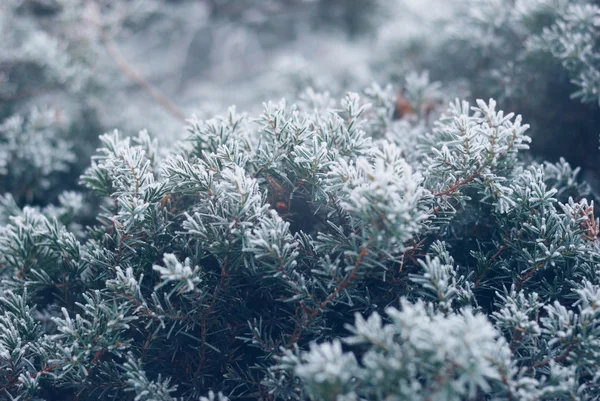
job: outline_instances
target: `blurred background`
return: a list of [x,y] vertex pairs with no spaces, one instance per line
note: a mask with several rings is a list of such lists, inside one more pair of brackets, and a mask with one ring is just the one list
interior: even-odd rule
[[[563,156],[574,165],[582,167],[587,178],[595,182],[600,115],[599,111],[600,75],[598,67],[600,16],[590,8],[598,5],[596,0],[112,0],[1,0],[0,9],[0,192],[11,192],[20,202],[49,203],[66,187],[76,188],[77,179],[96,147],[98,135],[117,128],[129,136],[145,128],[168,149],[176,138],[186,138],[186,119],[194,115],[201,119],[224,113],[231,104],[239,110],[257,114],[266,100],[297,99],[308,87],[340,97],[347,90],[360,92],[374,83],[388,85],[411,110],[424,103],[437,115],[452,98],[496,98],[501,109],[521,113],[531,126],[533,158],[556,161]],[[428,87],[429,91],[416,93],[410,87]],[[395,117],[402,119],[402,109]]]
[[[241,109],[261,109],[261,102],[283,96],[294,97],[294,92],[310,84],[316,89],[339,90],[361,89],[376,79],[387,80],[390,71],[399,78],[406,66],[398,64],[388,69],[378,65],[393,42],[407,42],[412,36],[425,35],[424,22],[431,22],[444,14],[444,3],[436,0],[424,1],[436,5],[433,9],[422,6],[423,1],[339,0],[78,0],[3,0],[2,37],[7,39],[3,49],[4,107],[29,85],[29,95],[47,95],[47,99],[26,96],[33,101],[57,104],[59,91],[45,86],[52,79],[72,87],[67,97],[82,96],[92,89],[94,96],[85,96],[86,105],[95,108],[104,123],[125,129],[147,128],[161,130],[171,126],[170,112],[152,96],[146,96],[147,89],[131,78],[129,68],[162,93],[187,117],[194,113],[223,112],[228,105],[235,104]],[[27,57],[30,63],[51,71],[55,76],[23,68]],[[19,53],[23,62],[8,65]],[[20,82],[19,74],[27,75],[28,83]]]

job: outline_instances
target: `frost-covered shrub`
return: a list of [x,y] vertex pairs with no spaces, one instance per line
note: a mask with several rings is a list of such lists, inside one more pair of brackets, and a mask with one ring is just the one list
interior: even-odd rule
[[364,96],[349,92],[339,103],[327,95],[308,90],[297,103],[266,103],[262,114],[253,118],[232,108],[227,115],[207,120],[190,119],[187,139],[165,156],[145,130],[132,139],[115,132],[101,136],[102,146],[80,181],[104,201],[95,226],[84,231],[76,224],[79,211],[73,208],[74,194],[61,195],[62,205],[43,209],[17,206],[9,194],[1,201],[0,262],[2,266],[0,360],[2,392],[10,399],[134,399],[138,400],[211,399],[530,399],[591,399],[598,394],[599,331],[599,229],[587,188],[576,180],[577,172],[566,163],[526,164],[519,156],[531,142],[520,116],[497,110],[496,101],[453,102],[439,120],[430,126],[424,114],[394,122],[394,92],[374,85]]
[[[241,10],[237,1],[148,1],[8,0],[0,11],[0,31],[6,34],[0,58],[0,154],[0,398],[26,400],[447,400],[594,400],[600,393],[600,220],[596,218],[592,191],[569,161],[586,161],[561,144],[556,147],[568,157],[540,163],[530,156],[529,147],[548,140],[557,145],[555,131],[577,145],[569,126],[588,136],[597,123],[597,4],[582,0],[514,2],[467,0],[451,10],[434,34],[419,43],[418,34],[381,47],[382,31],[391,36],[387,12],[397,3],[353,1],[354,9],[339,1],[251,1],[252,7]],[[232,107],[223,115],[213,116],[208,108],[186,121],[188,131],[176,129],[192,103],[184,76],[147,63],[140,72],[123,51],[167,43],[198,48],[210,37],[218,44],[202,55],[218,61],[204,77],[201,97],[243,69],[245,80],[230,82],[241,102],[252,100],[248,113]],[[327,25],[329,20],[350,38],[332,40],[336,68],[327,70],[325,62],[292,58],[279,80],[236,62],[231,56],[257,42],[283,32],[303,32]],[[289,91],[288,101],[264,103],[261,114],[258,96]],[[113,124],[123,127],[100,136],[100,145],[87,164],[98,128]],[[392,85],[373,85],[360,94],[351,91],[374,78],[392,79]],[[456,92],[499,100],[447,101]],[[123,134],[143,121],[156,136],[143,129],[134,137]],[[158,87],[184,94],[174,103]],[[199,71],[196,58],[176,60]],[[410,68],[430,68],[430,73],[403,73]],[[583,143],[588,156],[596,149],[596,130],[592,147]],[[193,21],[201,21],[199,31],[188,31]],[[140,43],[134,34],[153,33]],[[48,101],[53,109],[34,107]],[[280,14],[284,5],[295,13]]]
[[[303,90],[306,82],[293,72],[304,66],[299,60],[284,68],[290,47],[302,50],[307,35],[328,43],[334,38],[336,46],[373,29],[382,17],[380,0],[351,1],[267,0],[238,1],[150,0],[110,1],[106,0],[3,0],[0,9],[0,122],[14,115],[26,116],[31,110],[52,108],[60,118],[60,128],[55,137],[70,146],[77,159],[69,165],[73,177],[81,174],[98,144],[97,139],[101,133],[118,127],[126,133],[151,128],[157,138],[167,144],[181,133],[185,120],[193,111],[208,116],[234,102],[243,108],[257,107],[268,97],[290,96],[293,79],[301,81],[300,85]],[[74,189],[75,180],[69,177],[56,192]],[[55,196],[35,199],[29,196],[28,201],[38,204],[57,200]],[[268,65],[264,59],[273,59],[278,67]],[[15,192],[16,200],[22,205],[22,195]],[[39,186],[34,192],[46,191],[47,187]],[[9,187],[0,185],[2,191],[14,191]]]
[[581,166],[597,188],[596,153],[589,150],[597,147],[600,98],[600,4],[592,0],[518,0],[510,2],[499,0],[458,0],[452,2],[436,23],[425,24],[423,29],[409,41],[404,40],[397,24],[383,30],[390,39],[384,41],[378,65],[393,72],[396,64],[429,69],[432,77],[459,94],[467,94],[473,98],[494,98],[506,108],[518,110],[533,124],[531,134],[536,140],[531,147],[534,154],[543,159],[557,161],[562,157]]
[[61,173],[67,173],[75,160],[75,155],[71,145],[65,137],[59,114],[55,109],[42,110],[34,109],[26,116],[14,115],[0,122],[0,192],[9,192],[19,199],[26,199],[30,202],[48,194],[58,182]]

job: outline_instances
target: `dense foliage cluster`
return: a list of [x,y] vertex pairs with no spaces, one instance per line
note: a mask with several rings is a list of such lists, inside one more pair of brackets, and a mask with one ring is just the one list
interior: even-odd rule
[[156,143],[144,131],[131,140],[114,133],[101,136],[103,145],[81,181],[107,201],[93,230],[69,229],[68,197],[59,210],[19,209],[10,195],[5,195],[2,211],[7,221],[0,236],[4,283],[2,353],[5,394],[123,398],[131,391],[139,399],[198,398],[212,389],[231,396],[270,398],[381,399],[392,396],[408,399],[460,399],[491,395],[510,399],[587,398],[598,392],[599,337],[598,224],[583,187],[567,163],[525,166],[517,157],[529,141],[520,117],[498,111],[495,102],[455,102],[429,132],[404,145],[393,141],[421,130],[392,122],[393,93],[374,86],[363,99],[351,92],[337,105],[326,95],[309,91],[296,105],[268,103],[257,120],[230,109],[228,116],[190,123],[188,141],[170,155],[161,158]]
[[[596,155],[590,152],[589,148],[597,148],[600,98],[600,65],[598,56],[600,48],[600,3],[595,0],[517,0],[509,2],[498,0],[463,0],[455,2],[442,27],[441,34],[433,36],[432,45],[418,47],[426,50],[416,63],[417,67],[430,69],[433,77],[444,82],[450,82],[477,97],[493,97],[506,107],[521,112],[532,125],[531,135],[537,140],[532,144],[532,152],[555,161],[562,157],[575,161],[585,169],[586,177],[592,179],[596,187],[599,174],[596,164]],[[404,46],[392,53],[393,57],[402,58]],[[390,66],[389,56],[382,62]]]
[[[262,112],[240,112],[232,105],[224,115],[188,118],[181,140],[170,140],[171,128],[156,136],[143,129],[135,136],[123,134],[138,123],[100,135],[96,152],[89,136],[123,116],[107,118],[117,68],[96,75],[106,51],[166,114],[179,120],[181,109],[125,62],[112,35],[164,19],[184,26],[187,0],[171,1],[173,15],[157,0],[136,11],[139,2],[10,0],[0,12],[0,32],[9,32],[0,57],[0,141],[0,400],[115,400],[154,401],[197,400],[598,400],[600,394],[600,220],[595,217],[594,193],[574,165],[590,158],[565,149],[569,160],[537,161],[528,150],[568,126],[588,137],[598,118],[600,5],[586,0],[466,1],[449,15],[438,38],[422,39],[416,53],[414,39],[385,42],[388,55],[374,55],[329,87],[335,92],[348,81],[350,89],[365,84],[359,76],[390,80],[394,85],[377,85],[333,96],[317,76],[291,68],[288,101],[262,103]],[[347,8],[339,1],[317,1],[308,9],[302,0],[255,2],[252,13],[228,0],[207,2],[212,17],[278,32],[285,20],[258,23],[258,16],[275,15],[284,2],[317,24],[331,17],[353,41],[367,34],[380,43],[387,28],[379,1]],[[490,94],[498,100],[448,100],[454,93]],[[408,67],[429,67],[431,72],[399,74]],[[219,28],[209,23],[205,28],[218,37]],[[53,108],[40,107],[40,99],[50,99]],[[412,56],[404,63],[393,59],[403,54]]]

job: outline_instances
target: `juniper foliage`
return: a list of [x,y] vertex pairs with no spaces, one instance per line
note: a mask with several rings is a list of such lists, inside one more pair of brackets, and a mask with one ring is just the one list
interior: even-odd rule
[[[456,92],[479,98],[493,97],[506,107],[521,112],[532,124],[531,136],[536,138],[531,150],[545,160],[557,161],[562,157],[583,167],[585,175],[597,186],[598,172],[594,156],[587,149],[597,146],[598,106],[600,106],[598,49],[600,45],[600,3],[591,0],[517,0],[509,3],[495,0],[460,0],[454,2],[441,22],[421,34],[427,38],[428,45],[412,45],[422,49],[419,57],[413,57],[413,64],[430,70],[432,77],[456,88]],[[390,58],[402,58],[410,49],[399,39],[399,50],[385,53],[383,64],[391,66]],[[435,35],[429,34],[432,29],[437,30]]]
[[61,126],[60,117],[56,111],[51,109],[41,110],[34,108],[26,118],[17,114],[6,119],[0,125],[0,185],[4,191],[10,192],[19,200],[26,199],[31,203],[42,196],[42,190],[48,192],[56,185],[61,173],[66,173],[75,160],[75,154],[71,148],[72,144],[64,137],[64,130]]
[[[0,55],[3,105],[0,135],[0,400],[240,400],[596,400],[600,391],[600,220],[595,217],[594,194],[567,159],[538,163],[529,155],[530,133],[535,128],[534,146],[549,122],[563,117],[594,124],[588,113],[598,100],[598,6],[590,0],[516,2],[512,8],[500,1],[467,1],[443,28],[438,48],[429,46],[419,63],[444,59],[444,73],[413,73],[400,77],[403,88],[373,84],[361,93],[348,92],[341,97],[305,86],[305,77],[293,73],[301,93],[287,101],[263,103],[262,113],[241,113],[233,106],[223,115],[187,119],[187,138],[169,143],[142,130],[134,137],[117,130],[99,136],[100,145],[79,180],[80,193],[67,180],[80,169],[87,145],[74,141],[74,120],[92,126],[86,115],[33,107],[39,97],[14,100],[27,92],[21,71],[41,79],[35,86],[78,95],[85,107],[96,108],[92,101],[112,74],[94,76],[102,35],[116,33],[121,26],[144,26],[163,12],[158,0],[146,3],[146,11],[129,15],[125,10],[136,4],[41,0],[10,0],[0,29],[13,32]],[[336,2],[316,2],[313,18],[336,18],[352,38],[374,29],[379,3],[364,7],[364,20]],[[93,4],[104,16],[127,17],[99,25],[93,14],[87,43],[73,41],[48,20],[60,18],[77,26]],[[489,88],[500,101],[446,101],[461,73],[474,94]],[[215,16],[256,23],[230,0],[210,3]],[[556,78],[556,86],[542,90],[528,79],[531,70]],[[543,120],[543,93],[557,106],[549,120]],[[534,111],[532,128],[514,111]],[[282,5],[271,1],[256,5],[267,14]],[[549,57],[554,61],[543,70],[534,69]],[[302,9],[300,0],[288,3]],[[389,69],[399,65],[388,58]]]
[[[212,398],[309,399],[592,399],[598,392],[599,335],[598,226],[587,190],[567,163],[526,165],[518,156],[530,142],[520,116],[497,110],[495,101],[453,102],[426,135],[415,136],[425,122],[393,122],[393,91],[375,86],[362,96],[350,92],[337,104],[327,95],[308,91],[297,104],[266,103],[262,114],[254,119],[231,108],[227,115],[208,120],[190,119],[188,140],[164,158],[146,131],[130,139],[116,131],[101,137],[102,146],[80,181],[106,201],[95,226],[84,231],[72,223],[76,213],[65,194],[63,205],[51,209],[19,208],[9,194],[3,198],[0,249],[3,281],[1,354],[3,395],[10,399],[55,399],[59,398],[160,400]],[[388,140],[413,135],[410,147]]]
[[[102,0],[4,0],[0,6],[0,116],[0,123],[16,115],[26,121],[32,110],[54,110],[56,116],[52,133],[41,132],[36,135],[37,140],[48,145],[40,150],[50,154],[62,146],[69,147],[68,168],[59,163],[47,166],[39,178],[21,181],[18,173],[13,178],[22,188],[16,189],[14,184],[0,185],[0,193],[13,192],[21,206],[26,203],[43,205],[57,201],[56,195],[64,190],[75,190],[77,178],[85,169],[98,143],[97,139],[100,134],[115,127],[131,132],[150,127],[159,139],[178,137],[192,109],[206,116],[222,110],[233,101],[246,108],[257,106],[268,96],[290,95],[286,79],[275,79],[260,61],[265,57],[279,60],[284,47],[297,46],[296,38],[316,29],[321,32],[320,40],[336,36],[351,36],[368,30],[369,23],[381,8],[377,0],[356,2],[352,8],[339,1],[247,1],[242,8],[236,1],[140,0],[118,2]],[[31,139],[11,144],[12,161],[21,166],[31,166]],[[61,181],[60,190],[39,197],[40,192],[48,190],[47,180]],[[8,163],[8,155],[0,154],[0,166]]]

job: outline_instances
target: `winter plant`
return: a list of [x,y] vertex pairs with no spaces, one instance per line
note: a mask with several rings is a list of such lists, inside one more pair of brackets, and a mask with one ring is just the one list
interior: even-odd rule
[[[35,196],[48,189],[47,180],[60,181],[60,190],[74,190],[77,178],[83,171],[98,144],[98,135],[116,127],[129,132],[150,127],[161,138],[172,138],[180,133],[192,109],[206,115],[228,98],[240,103],[240,82],[235,82],[225,89],[226,81],[247,79],[264,71],[255,68],[257,56],[279,57],[280,49],[293,41],[282,34],[280,42],[272,46],[270,36],[282,32],[300,36],[310,22],[329,29],[334,24],[338,31],[351,35],[365,31],[372,14],[376,13],[375,0],[355,2],[357,7],[345,7],[343,0],[312,1],[290,0],[283,4],[276,0],[247,0],[241,8],[238,1],[154,0],[2,0],[0,10],[0,123],[4,127],[0,133],[0,144],[9,140],[14,133],[7,133],[8,125],[40,118],[40,114],[56,116],[43,118],[47,130],[34,135],[37,141],[46,143],[45,152],[62,155],[66,145],[70,155],[55,164],[45,158],[43,170],[33,178],[24,180],[17,173],[10,179],[19,184],[22,194],[16,194],[20,205],[23,199],[37,204],[57,201],[56,194]],[[10,156],[0,150],[0,177],[5,165],[14,163],[20,168],[31,165],[31,152],[36,146],[28,133],[28,139],[6,145]],[[277,91],[254,84],[242,105],[255,104],[259,107],[266,93],[287,93],[286,86],[279,82]],[[15,184],[4,186],[0,181],[0,193],[8,191],[16,193]],[[216,88],[227,95],[223,101],[215,96]],[[186,87],[195,87],[194,93],[182,93]],[[202,54],[199,61],[194,54]]]
[[497,110],[495,101],[454,102],[428,132],[400,145],[391,139],[414,135],[408,126],[391,120],[395,103],[391,91],[373,86],[363,98],[351,92],[337,104],[327,95],[309,91],[294,105],[267,103],[257,119],[235,112],[205,121],[190,119],[188,140],[166,157],[160,157],[156,142],[145,131],[130,139],[116,132],[101,136],[102,146],[80,181],[106,201],[95,226],[84,231],[72,225],[73,213],[17,206],[9,194],[2,201],[3,226],[0,237],[2,276],[2,392],[10,399],[126,399],[147,400],[200,399],[212,391],[234,399],[589,399],[598,393],[599,334],[598,225],[586,186],[577,183],[577,172],[566,163],[525,165],[518,156],[530,142],[520,116]]
[[[600,47],[600,2],[593,0],[516,0],[507,2],[502,0],[459,0],[454,2],[439,22],[424,29],[420,36],[407,43],[397,28],[387,35],[395,34],[381,60],[382,68],[392,69],[395,64],[391,60],[401,61],[413,46],[423,50],[410,59],[413,65],[430,70],[432,78],[453,86],[456,93],[467,93],[476,98],[494,98],[506,107],[521,112],[533,126],[529,134],[535,139],[531,150],[542,158],[557,161],[561,156],[575,162],[583,168],[586,176],[598,189],[599,172],[595,162],[596,156],[588,150],[597,147],[600,98],[600,60],[598,56]],[[429,45],[420,45],[424,40]]]
[[[104,1],[10,0],[0,16],[0,31],[11,31],[0,56],[0,116],[0,400],[131,400],[136,401],[341,400],[599,400],[600,391],[600,227],[590,186],[580,179],[577,156],[542,162],[529,152],[550,122],[563,119],[593,126],[589,110],[597,111],[600,83],[598,58],[599,10],[596,1],[466,1],[440,32],[441,38],[425,40],[418,67],[434,59],[448,61],[427,73],[388,74],[394,85],[372,85],[361,91],[338,95],[308,87],[282,101],[263,103],[261,112],[241,112],[232,106],[222,115],[190,116],[180,140],[165,141],[164,136],[118,129],[102,134],[91,161],[85,158],[90,135],[107,122],[64,104],[80,98],[82,107],[102,116],[107,77],[95,74],[101,44],[121,61],[112,29],[153,23],[163,0],[151,1],[145,18],[99,19],[123,14],[134,2],[112,6]],[[316,2],[311,19],[327,18],[332,12],[352,40],[377,31],[378,2],[348,11],[340,1]],[[168,115],[181,110],[129,65],[121,64]],[[59,14],[66,24],[90,20],[88,42],[75,40],[49,22]],[[255,21],[231,1],[214,1],[211,10],[217,15]],[[448,100],[464,79],[470,93],[492,92],[497,100]],[[50,107],[42,107],[34,90],[51,90]],[[552,59],[537,79],[529,80],[535,64]],[[271,1],[255,5],[266,14],[281,4]],[[553,103],[552,115],[545,119],[543,105]],[[478,58],[466,57],[461,70],[455,61],[476,52]],[[555,88],[541,77],[557,77]],[[307,78],[296,74],[298,89]],[[288,2],[303,11],[301,0]],[[393,53],[385,68],[394,68]],[[514,63],[495,62],[515,56]]]

